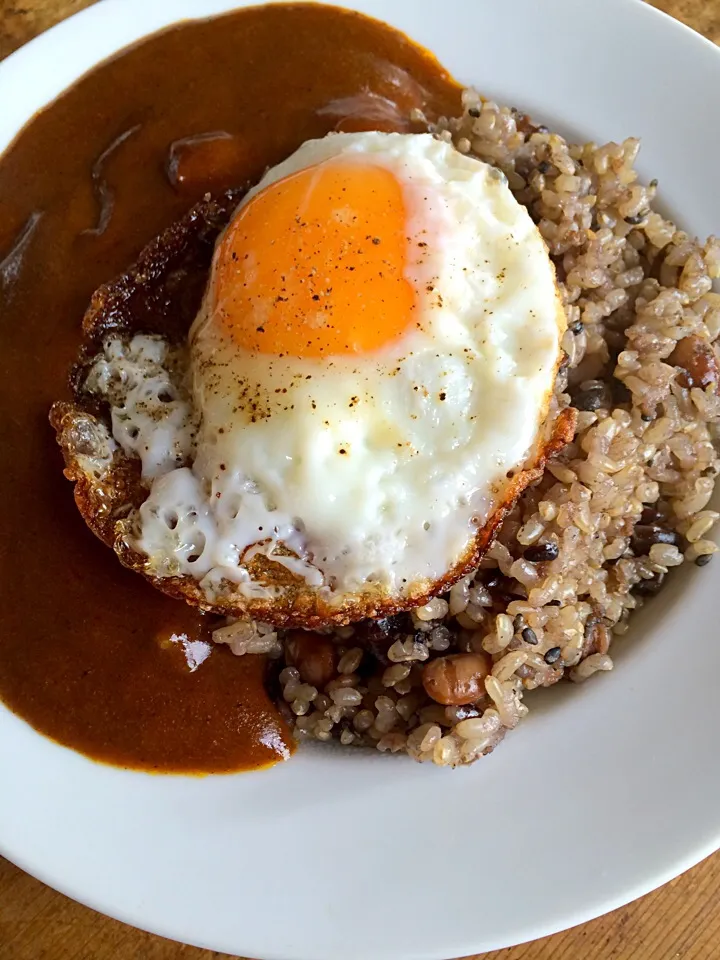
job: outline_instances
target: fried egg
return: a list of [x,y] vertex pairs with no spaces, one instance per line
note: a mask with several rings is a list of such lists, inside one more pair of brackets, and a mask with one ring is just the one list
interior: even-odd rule
[[179,350],[152,336],[111,337],[90,371],[87,388],[110,398],[114,442],[140,458],[148,495],[131,520],[129,542],[153,578],[192,578],[209,606],[251,615],[260,608],[265,619],[292,623],[292,608],[335,622],[410,606],[461,576],[523,484],[522,472],[540,462],[565,322],[552,261],[526,209],[515,200],[502,173],[428,134],[363,133],[311,140],[266,175],[238,206],[216,247],[204,299],[187,341]]

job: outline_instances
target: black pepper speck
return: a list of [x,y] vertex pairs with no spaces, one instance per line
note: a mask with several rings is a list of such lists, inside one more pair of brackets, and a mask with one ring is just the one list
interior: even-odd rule
[[531,545],[524,550],[524,558],[533,563],[549,561],[556,559],[558,555],[559,551],[558,545],[553,542]]

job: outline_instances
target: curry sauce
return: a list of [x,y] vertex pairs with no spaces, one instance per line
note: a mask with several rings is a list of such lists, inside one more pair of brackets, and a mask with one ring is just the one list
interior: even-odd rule
[[69,396],[67,373],[79,347],[81,318],[94,290],[127,268],[145,244],[205,195],[252,181],[307,140],[334,130],[410,130],[415,107],[431,118],[459,112],[460,89],[432,57],[391,28],[357,14],[322,5],[271,5],[241,10],[221,18],[181,24],[148,39],[93,70],[28,124],[0,160],[0,432],[2,438],[0,568],[3,601],[0,611],[0,699],[37,730],[93,758],[126,767],[165,772],[226,772],[269,765],[290,754],[290,733],[264,687],[264,660],[257,656],[235,657],[225,648],[209,646],[211,619],[178,601],[163,596],[122,566],[84,525],[74,505],[47,417],[51,402]]

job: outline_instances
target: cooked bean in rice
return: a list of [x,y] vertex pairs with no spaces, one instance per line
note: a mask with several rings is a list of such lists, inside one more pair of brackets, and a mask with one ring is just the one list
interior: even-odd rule
[[490,752],[526,713],[523,692],[567,678],[578,683],[613,666],[609,651],[615,636],[626,633],[631,612],[661,588],[670,570],[685,562],[706,566],[718,548],[708,536],[719,515],[708,507],[718,469],[720,295],[712,291],[712,279],[720,275],[720,241],[696,241],[652,209],[658,183],[641,184],[633,167],[640,142],[571,144],[513,109],[482,101],[477,92],[465,91],[463,116],[438,122],[435,134],[503,171],[516,198],[527,207],[545,239],[557,269],[569,322],[562,346],[567,356],[557,387],[558,404],[579,410],[575,439],[519,501],[480,567],[445,594],[406,615],[342,628],[327,634],[278,633],[263,624],[234,623],[215,633],[237,653],[265,652],[276,658],[280,699],[298,739],[335,740],[450,766],[470,762]]

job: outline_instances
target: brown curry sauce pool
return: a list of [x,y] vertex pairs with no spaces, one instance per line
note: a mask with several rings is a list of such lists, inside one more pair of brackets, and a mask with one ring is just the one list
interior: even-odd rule
[[95,759],[126,767],[166,772],[213,773],[261,767],[278,761],[291,750],[289,732],[263,685],[265,663],[260,656],[236,657],[219,647],[193,672],[178,640],[208,639],[210,619],[180,602],[165,597],[129,571],[83,526],[46,416],[52,401],[68,396],[67,373],[79,347],[81,318],[95,288],[127,269],[144,245],[205,194],[257,179],[266,166],[280,162],[304,141],[337,129],[408,130],[411,108],[421,107],[429,117],[459,112],[460,90],[432,56],[389,27],[360,15],[323,5],[288,4],[249,8],[212,20],[181,24],[154,36],[93,70],[29,123],[0,160],[0,434],[2,438],[0,562],[0,700],[39,731]]

